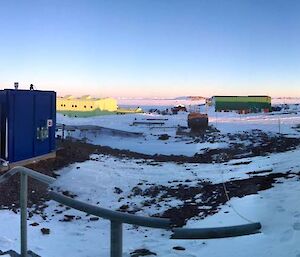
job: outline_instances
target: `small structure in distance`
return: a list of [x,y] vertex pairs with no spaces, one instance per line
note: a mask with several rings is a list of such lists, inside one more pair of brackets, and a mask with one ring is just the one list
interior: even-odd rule
[[208,116],[209,115],[196,112],[193,112],[188,114],[188,126],[191,130],[192,132],[196,132],[205,131],[208,127]]

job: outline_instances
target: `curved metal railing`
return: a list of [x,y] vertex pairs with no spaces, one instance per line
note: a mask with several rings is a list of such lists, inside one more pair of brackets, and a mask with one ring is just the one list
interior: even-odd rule
[[[107,209],[80,201],[66,196],[53,191],[49,191],[50,198],[55,201],[75,209],[101,218],[110,220],[111,224],[111,234],[110,257],[122,257],[122,239],[123,235],[122,228],[122,223],[147,227],[171,230],[173,233],[170,239],[207,239],[233,237],[247,235],[258,233],[261,228],[261,223],[252,223],[243,225],[212,228],[174,228],[169,219],[139,216]],[[15,167],[0,177],[0,184],[6,181],[15,174],[20,174],[20,190],[21,236],[21,257],[27,257],[27,202],[28,180],[28,176],[38,181],[47,185],[50,185],[56,181],[56,179],[24,167]]]
[[261,228],[261,224],[259,223],[248,223],[250,224],[231,226],[226,227],[208,228],[174,228],[173,231],[174,232],[171,236],[172,239],[213,239],[230,237],[234,237],[244,235],[249,235],[253,234],[258,233]]
[[25,167],[16,167],[14,168],[13,168],[4,174],[0,176],[0,184],[1,184],[8,180],[14,175],[17,174],[17,173],[26,175],[30,177],[43,183],[48,185],[56,181],[56,179],[54,178],[43,174]]
[[52,191],[49,194],[51,199],[55,200],[57,202],[61,203],[77,210],[85,212],[98,217],[115,221],[122,223],[130,224],[139,226],[156,228],[169,229],[171,228],[171,223],[169,219],[162,218],[146,217],[126,213],[117,211],[114,211],[93,205],[82,202]]

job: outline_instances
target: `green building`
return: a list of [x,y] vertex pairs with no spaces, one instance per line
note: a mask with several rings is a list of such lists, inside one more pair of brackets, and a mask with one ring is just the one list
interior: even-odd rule
[[237,111],[241,113],[260,112],[267,112],[271,111],[271,97],[267,96],[214,96],[212,100],[212,101],[215,106],[215,111]]

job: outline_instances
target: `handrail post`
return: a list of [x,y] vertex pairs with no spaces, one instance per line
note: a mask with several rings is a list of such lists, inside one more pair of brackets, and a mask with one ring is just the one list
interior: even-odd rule
[[21,257],[27,257],[27,204],[28,184],[28,178],[27,174],[23,173],[20,173],[20,199],[21,225],[20,230],[21,228]]
[[111,220],[111,235],[110,256],[113,257],[122,257],[122,236],[122,223],[119,222],[114,220]]

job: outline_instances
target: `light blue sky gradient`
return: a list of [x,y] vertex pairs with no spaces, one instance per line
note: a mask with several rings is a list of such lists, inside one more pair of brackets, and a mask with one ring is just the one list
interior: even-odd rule
[[70,93],[75,95],[90,94],[97,96],[141,96],[148,97],[159,96],[200,95],[208,96],[218,94],[268,94],[274,96],[300,96],[300,1],[252,0],[180,0],[144,0],[96,1],[84,0],[78,1],[52,0],[26,1],[2,0],[0,4],[0,87],[12,87],[14,81],[19,81],[23,87],[33,83],[40,89],[54,89],[61,95]]

